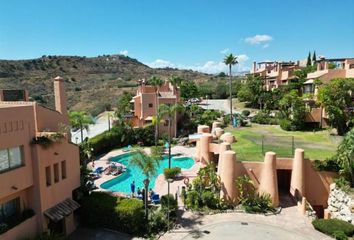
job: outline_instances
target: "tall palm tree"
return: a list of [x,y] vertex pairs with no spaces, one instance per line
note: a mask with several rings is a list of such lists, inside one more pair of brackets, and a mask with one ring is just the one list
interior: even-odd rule
[[147,155],[144,150],[140,148],[135,148],[137,149],[133,150],[134,157],[130,160],[129,164],[137,167],[142,171],[145,176],[144,182],[145,192],[144,198],[145,216],[147,220],[148,218],[148,213],[147,202],[148,192],[149,180],[152,176],[156,176],[157,172],[157,168],[159,167],[159,161],[161,160],[161,156],[159,155]]
[[169,168],[171,168],[171,138],[172,132],[171,134],[172,126],[172,122],[175,117],[177,112],[182,112],[183,110],[183,106],[179,104],[170,105],[162,104],[159,107],[158,111],[161,117],[167,117],[168,121],[168,129],[169,127],[168,134],[169,153],[168,169]]
[[224,64],[229,66],[229,85],[230,103],[230,113],[231,121],[233,120],[232,111],[232,66],[238,63],[237,58],[237,56],[232,55],[234,54],[230,54],[226,56],[225,56],[224,60]]
[[71,123],[72,128],[80,129],[81,135],[81,142],[83,142],[83,131],[85,128],[87,132],[89,129],[89,125],[94,123],[94,122],[91,116],[89,116],[86,112],[82,111],[73,111],[69,113],[70,125]]
[[159,125],[158,112],[158,90],[161,85],[162,87],[163,82],[161,79],[155,76],[153,76],[148,80],[148,84],[154,86],[155,90],[156,97],[155,98],[155,111],[156,109],[155,117],[156,122],[155,120],[153,123],[155,126],[155,146],[157,146],[158,140],[158,134],[159,128],[158,130]]

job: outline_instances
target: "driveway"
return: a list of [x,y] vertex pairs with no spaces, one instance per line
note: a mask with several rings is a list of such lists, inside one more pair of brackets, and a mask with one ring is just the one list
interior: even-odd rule
[[315,230],[312,225],[310,219],[299,214],[296,205],[291,207],[283,208],[280,214],[276,215],[266,216],[258,214],[234,213],[227,213],[211,215],[200,215],[189,212],[184,212],[180,218],[179,227],[161,237],[160,239],[167,240],[192,239],[221,239],[225,240],[238,239],[242,240],[245,239],[258,240],[269,239],[306,240],[330,240],[331,238]]

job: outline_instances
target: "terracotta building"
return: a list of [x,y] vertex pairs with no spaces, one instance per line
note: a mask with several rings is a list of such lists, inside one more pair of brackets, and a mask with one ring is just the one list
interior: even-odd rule
[[264,80],[264,86],[268,91],[279,87],[283,85],[288,85],[289,81],[295,77],[294,71],[301,68],[302,66],[299,61],[295,62],[277,62],[267,61],[265,62],[253,62],[253,66],[251,72],[252,76],[257,76]]
[[[142,127],[148,124],[151,124],[154,116],[156,116],[158,108],[161,104],[169,105],[173,105],[179,103],[180,99],[179,91],[178,87],[172,85],[169,81],[165,81],[162,86],[156,87],[149,85],[144,80],[140,80],[138,88],[136,94],[131,101],[133,105],[133,116],[132,120],[133,126],[138,127]],[[159,133],[160,137],[163,134],[168,133],[168,125],[169,127],[168,119],[165,117],[162,122],[159,126]],[[177,120],[178,114],[175,114],[174,119],[171,123],[172,128],[171,133],[175,138],[177,131]]]
[[320,80],[324,84],[328,84],[332,79],[339,78],[354,78],[354,58],[349,58],[331,59],[319,58],[321,59],[315,62],[317,69],[316,71],[308,74],[306,82],[304,84],[303,93],[306,94],[312,95],[313,97],[305,100],[306,104],[309,109],[309,112],[306,116],[306,122],[310,123],[317,124],[321,127],[328,127],[329,123],[328,115],[323,107],[316,107],[318,88],[315,83],[316,80]]
[[255,162],[251,159],[241,162],[237,160],[237,152],[231,150],[231,144],[235,142],[234,136],[220,128],[221,123],[214,122],[211,132],[209,126],[202,125],[198,127],[198,137],[191,140],[196,142],[196,160],[201,162],[202,166],[213,162],[217,168],[217,172],[220,178],[221,186],[220,196],[227,201],[234,202],[238,201],[239,194],[236,188],[235,180],[240,176],[245,175],[249,177],[253,182],[259,193],[269,194],[274,206],[279,206],[284,199],[286,204],[290,204],[297,205],[300,213],[305,214],[310,205],[319,217],[323,217],[327,206],[327,201],[330,189],[329,186],[333,181],[334,173],[316,171],[311,160],[305,158],[304,150],[300,149],[296,149],[293,158],[279,158],[275,152],[267,152],[263,162]]
[[[55,110],[42,107],[38,103],[29,101],[27,92],[19,90],[0,90],[0,224],[7,224],[10,219],[21,219],[25,220],[0,235],[1,240],[9,239],[10,240],[33,236],[44,231],[60,232],[66,234],[70,233],[76,228],[74,211],[80,206],[72,199],[73,191],[80,186],[80,174],[79,151],[77,146],[71,143],[69,133],[61,130],[62,126],[69,124],[66,102],[64,82],[61,77],[54,78]],[[43,141],[55,136],[57,138],[45,147]],[[23,218],[26,211],[27,218]]]

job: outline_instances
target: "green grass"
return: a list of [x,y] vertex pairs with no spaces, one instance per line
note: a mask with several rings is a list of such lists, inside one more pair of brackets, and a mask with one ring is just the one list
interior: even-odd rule
[[330,136],[327,130],[313,132],[287,131],[282,130],[279,126],[271,125],[266,125],[252,124],[252,127],[234,128],[228,128],[227,131],[231,132],[236,137],[237,141],[236,143],[232,144],[232,149],[236,151],[237,159],[243,161],[263,161],[264,157],[262,150],[262,139],[264,139],[264,152],[271,151],[276,152],[278,157],[290,157],[293,155],[292,138],[294,139],[294,149],[301,148],[305,150],[305,157],[314,160],[316,159],[323,160],[331,156],[335,153],[337,146],[342,139],[339,137]]

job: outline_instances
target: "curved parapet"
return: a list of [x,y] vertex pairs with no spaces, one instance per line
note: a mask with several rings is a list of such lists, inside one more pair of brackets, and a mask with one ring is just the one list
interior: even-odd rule
[[292,173],[291,177],[290,190],[291,195],[295,197],[295,199],[300,200],[301,200],[301,198],[305,196],[305,167],[304,150],[302,149],[296,149],[293,161]]
[[208,165],[212,161],[212,157],[213,153],[211,152],[210,151],[210,143],[212,142],[213,138],[212,134],[208,133],[205,133],[201,136],[200,141],[200,162],[204,165]]
[[217,172],[219,176],[220,175],[222,170],[223,157],[223,153],[226,151],[231,150],[231,145],[229,143],[225,142],[224,142],[220,144],[219,145],[219,155],[218,164],[218,168]]
[[206,125],[199,125],[197,129],[197,132],[200,133],[210,133],[210,127]]
[[222,166],[220,174],[221,188],[220,197],[224,199],[226,201],[232,203],[236,202],[237,197],[237,193],[235,184],[236,172],[236,154],[234,151],[228,150],[223,152],[222,157]]
[[222,134],[220,138],[223,142],[227,142],[231,144],[237,141],[236,140],[235,138],[231,133],[227,132],[223,134]]
[[219,138],[225,133],[223,129],[221,128],[215,128],[214,132],[214,136],[215,135],[217,139],[221,139]]
[[271,198],[273,206],[275,207],[279,205],[278,186],[277,178],[276,165],[276,154],[273,152],[267,152],[265,156],[265,158],[261,174],[260,184],[258,190],[260,194],[269,194]]

